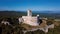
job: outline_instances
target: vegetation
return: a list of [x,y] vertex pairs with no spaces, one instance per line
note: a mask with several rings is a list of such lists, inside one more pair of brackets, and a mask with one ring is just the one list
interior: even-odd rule
[[[0,23],[0,30],[0,34],[24,34],[23,31],[24,30],[26,29],[23,27],[22,28],[20,23],[19,25],[18,22],[17,18],[12,18],[8,17],[10,18],[2,17],[0,18],[0,22],[4,19],[5,20],[10,21],[10,24],[12,25],[8,25],[7,23],[7,25]],[[57,26],[53,29],[49,29],[49,31],[50,32],[46,33],[40,30],[35,31],[31,32],[32,31],[25,33],[28,34],[59,34],[60,32],[60,25],[58,26]],[[51,21],[52,23],[52,20],[50,20],[47,22]]]
[[[18,18],[21,17],[22,15],[26,15],[26,13],[24,13],[22,14],[22,12],[17,12],[17,13],[16,12],[7,12],[6,14],[5,12],[0,12],[0,34],[25,34],[23,33],[23,30],[25,30],[25,28],[21,26],[21,24],[18,23]],[[32,32],[30,31],[30,32],[28,32],[26,34],[60,34],[60,25],[59,26],[55,26],[55,28],[54,29],[49,29],[49,32],[48,33],[46,33],[40,30],[34,31]],[[2,20],[6,20],[6,21],[9,21],[11,25],[9,25],[7,24],[6,26],[5,24],[1,23]],[[50,19],[47,22],[48,25],[53,23],[53,20],[51,20]],[[39,16],[46,17],[43,15],[43,16],[42,15]],[[34,14],[35,15],[35,14]],[[47,15],[48,16],[48,15]],[[60,17],[59,17],[60,18]],[[59,23],[60,24],[60,23]],[[29,26],[30,27],[30,26]]]

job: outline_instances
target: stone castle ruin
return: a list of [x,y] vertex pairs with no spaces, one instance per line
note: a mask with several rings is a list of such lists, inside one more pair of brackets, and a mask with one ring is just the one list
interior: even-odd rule
[[26,24],[28,24],[32,26],[38,26],[42,21],[39,17],[39,15],[35,16],[32,16],[32,11],[30,10],[27,11],[27,16],[22,16],[22,18],[19,18],[20,23],[21,21]]
[[[54,28],[54,24],[50,25],[45,24],[47,23],[46,20],[47,22],[47,18],[40,18],[39,15],[35,16],[32,16],[32,11],[30,10],[27,11],[27,16],[23,16],[20,18],[19,19],[19,23],[22,22],[23,24],[24,22],[23,27],[27,29],[27,30],[23,32],[32,31],[34,31],[39,29],[40,30],[45,31],[43,32],[48,32],[49,27],[50,28]],[[31,26],[32,27],[29,27],[25,25],[24,25],[25,24],[27,24]],[[25,26],[27,27],[24,27]]]

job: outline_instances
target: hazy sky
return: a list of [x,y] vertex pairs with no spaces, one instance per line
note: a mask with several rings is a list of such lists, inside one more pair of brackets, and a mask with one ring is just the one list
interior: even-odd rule
[[12,10],[21,11],[25,11],[29,9],[33,10],[34,11],[47,11],[45,10],[54,11],[60,11],[60,0],[0,0],[0,10]]

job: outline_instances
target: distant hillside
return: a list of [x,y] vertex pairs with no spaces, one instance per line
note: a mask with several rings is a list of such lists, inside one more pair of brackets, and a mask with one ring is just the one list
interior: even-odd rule
[[15,16],[19,16],[26,15],[26,13],[21,11],[0,11],[0,16],[8,16],[12,17]]
[[60,19],[60,11],[33,11],[34,15],[35,15],[39,14],[41,18],[42,17],[52,18],[56,18]]
[[[5,17],[3,16],[12,17],[20,17],[24,15],[24,16],[28,14],[27,13],[26,11],[0,11],[0,18],[1,16]],[[35,17],[38,13],[40,16],[40,17],[44,17],[51,18],[59,18],[60,20],[60,13],[56,12],[58,13],[53,13],[49,12],[51,13],[47,12],[39,12],[35,11],[34,13],[34,11],[32,12]]]
[[34,11],[32,12],[39,13],[60,13],[60,11]]

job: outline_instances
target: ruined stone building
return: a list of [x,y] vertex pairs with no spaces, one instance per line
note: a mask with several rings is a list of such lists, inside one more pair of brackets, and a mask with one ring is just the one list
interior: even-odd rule
[[19,22],[21,22],[21,21],[26,24],[28,24],[32,26],[38,26],[40,24],[39,19],[39,15],[35,16],[32,16],[32,11],[30,10],[27,11],[27,16],[22,16],[22,18],[19,18]]
[[[21,26],[27,29],[26,30],[26,31],[23,32],[32,31],[34,31],[39,29],[40,30],[45,31],[43,32],[48,32],[49,27],[50,28],[54,28],[54,24],[48,26],[46,23],[47,23],[47,18],[40,18],[39,15],[35,16],[32,16],[32,11],[30,10],[27,11],[27,16],[23,16],[20,18],[19,19],[19,25],[21,21],[21,23],[25,23]],[[28,24],[29,25],[26,25],[24,24]],[[30,26],[30,27],[29,28],[29,26]]]

